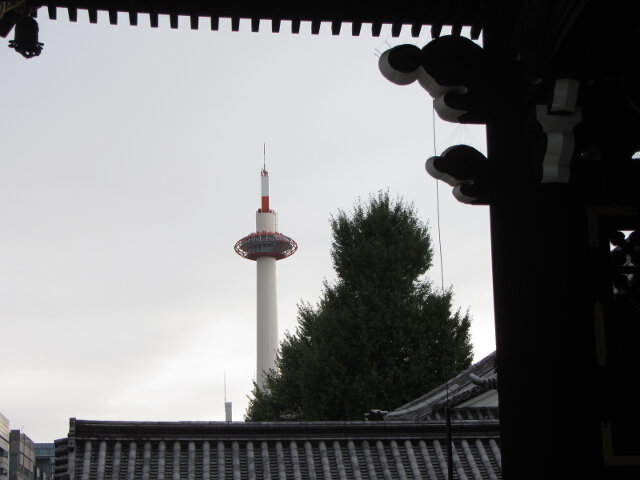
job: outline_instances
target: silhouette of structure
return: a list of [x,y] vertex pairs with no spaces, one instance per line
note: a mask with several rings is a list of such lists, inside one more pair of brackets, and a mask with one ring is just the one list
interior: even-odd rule
[[234,247],[237,254],[244,258],[255,261],[257,265],[257,362],[256,379],[258,386],[262,387],[264,373],[275,367],[275,362],[278,345],[276,269],[276,261],[286,258],[294,254],[298,248],[296,242],[287,236],[277,232],[277,213],[269,208],[269,178],[268,173],[264,167],[261,172],[261,207],[256,213],[256,232],[244,237],[237,242]]
[[[52,0],[46,3],[50,19],[57,17],[57,6],[67,10],[70,21],[78,21],[78,8],[87,9],[90,22],[96,23],[98,10],[108,11],[110,23],[118,23],[118,10],[127,12],[130,24],[137,25],[139,14],[147,14],[152,27],[158,27],[158,14],[168,14],[171,28],[177,28],[179,15],[188,16],[192,28],[198,28],[200,17],[209,17],[211,30],[217,29],[219,17],[229,17],[236,32],[242,18],[250,19],[252,31],[258,31],[262,20],[271,20],[271,31],[279,32],[282,20],[291,20],[291,33],[299,33],[301,21],[310,21],[312,33],[319,33],[321,22],[330,22],[332,34],[339,34],[343,23],[351,24],[352,35],[360,35],[363,24],[371,24],[371,35],[379,37],[383,23],[390,24],[393,37],[407,24],[415,38],[427,24],[435,41],[421,49],[404,46],[386,54],[380,66],[384,76],[401,85],[417,80],[433,98],[438,116],[449,121],[487,125],[487,156],[458,144],[428,162],[428,173],[451,184],[456,198],[467,203],[488,205],[491,213],[492,259],[503,467],[505,479],[634,478],[640,475],[640,420],[633,409],[640,401],[634,378],[640,364],[636,342],[640,334],[640,260],[637,253],[640,246],[640,160],[640,71],[640,21],[634,2],[605,2],[594,0],[514,0],[506,3],[486,0],[438,0],[388,2],[376,7],[365,0],[312,2],[216,2],[131,0],[125,4],[106,0]],[[23,16],[34,16],[41,3],[30,0],[1,2],[0,35],[5,37]],[[473,41],[482,36],[482,48],[461,37],[465,25]],[[541,379],[553,400],[540,399]],[[534,413],[548,428],[531,425]],[[440,36],[444,25],[451,26],[451,36]]]

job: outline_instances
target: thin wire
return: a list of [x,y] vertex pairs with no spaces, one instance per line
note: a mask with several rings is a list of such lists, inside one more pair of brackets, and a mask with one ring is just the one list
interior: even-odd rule
[[[440,265],[441,287],[442,293],[444,296],[444,274],[442,250],[441,234],[440,221],[440,211],[439,188],[439,181],[440,180],[436,179],[436,210],[437,228],[438,242]],[[437,156],[436,138],[435,117],[435,110],[432,103],[432,128],[433,150],[433,155]]]
[[[453,448],[451,434],[451,427],[449,398],[448,373],[445,366],[445,380],[446,402],[445,411],[447,435],[447,461],[448,479],[453,480],[453,465],[452,452]],[[442,297],[443,303],[445,294],[444,285],[444,274],[440,221],[439,179],[436,179],[436,210],[437,226],[438,242],[440,261],[441,288],[442,292]],[[432,102],[432,128],[433,150],[433,155],[437,157],[436,136],[436,131],[435,124],[436,120],[435,113],[435,109]],[[445,365],[448,365],[448,359],[445,359]]]

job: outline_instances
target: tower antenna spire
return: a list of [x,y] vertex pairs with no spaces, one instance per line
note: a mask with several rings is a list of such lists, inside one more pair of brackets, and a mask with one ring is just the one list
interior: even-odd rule
[[263,143],[263,171],[266,171],[266,143],[267,142]]

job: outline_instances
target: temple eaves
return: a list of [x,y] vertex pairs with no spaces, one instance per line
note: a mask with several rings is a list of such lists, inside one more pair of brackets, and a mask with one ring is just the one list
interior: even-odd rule
[[361,35],[363,25],[371,25],[371,36],[380,36],[382,24],[391,24],[392,36],[399,36],[403,25],[410,25],[413,37],[419,36],[424,26],[430,26],[432,37],[438,37],[443,25],[450,25],[454,35],[459,34],[463,26],[471,27],[471,37],[477,39],[482,31],[485,2],[476,0],[459,0],[455,2],[444,0],[392,2],[379,6],[361,0],[348,2],[326,1],[321,4],[288,0],[272,2],[202,2],[193,0],[173,1],[132,0],[128,1],[88,0],[54,0],[47,2],[24,0],[0,0],[0,36],[6,37],[21,17],[47,12],[50,19],[56,20],[59,15],[67,15],[70,21],[75,22],[79,20],[79,10],[92,23],[98,23],[98,12],[108,12],[110,24],[117,24],[122,14],[127,15],[129,25],[143,25],[140,16],[144,15],[152,28],[158,27],[160,14],[168,16],[171,28],[178,28],[179,22],[188,21],[191,29],[205,28],[218,29],[220,18],[231,18],[232,31],[239,31],[241,18],[250,20],[252,32],[259,32],[261,21],[270,21],[272,33],[280,32],[282,21],[291,21],[291,33],[299,34],[301,22],[311,22],[311,34],[319,34],[321,23],[331,23],[331,33],[338,36],[344,24],[350,25],[352,35],[357,36]]

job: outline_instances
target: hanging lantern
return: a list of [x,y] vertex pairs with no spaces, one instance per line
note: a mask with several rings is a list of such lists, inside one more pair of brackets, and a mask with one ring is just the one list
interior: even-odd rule
[[9,42],[9,47],[14,49],[19,53],[26,58],[31,58],[40,55],[44,44],[38,41],[38,36],[39,28],[35,18],[27,16],[18,22],[15,27],[15,39]]

